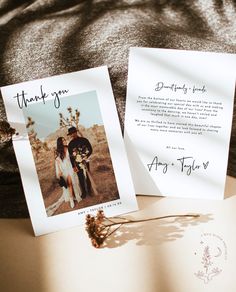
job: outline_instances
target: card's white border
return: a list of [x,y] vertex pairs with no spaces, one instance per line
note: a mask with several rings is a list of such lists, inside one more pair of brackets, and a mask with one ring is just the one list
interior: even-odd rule
[[[15,151],[20,171],[28,207],[34,230],[36,236],[84,223],[85,214],[89,213],[94,214],[98,208],[103,208],[108,216],[112,216],[133,211],[137,209],[137,204],[126,153],[124,146],[118,117],[107,66],[105,66],[95,68],[36,80],[3,87],[1,89],[5,105],[8,120],[12,127],[14,127],[19,134],[13,141]],[[117,200],[76,210],[55,216],[47,217],[31,148],[26,130],[24,117],[22,111],[18,106],[13,96],[24,89],[30,97],[36,95],[41,84],[48,92],[61,89],[70,89],[64,97],[91,91],[96,91],[106,134],[115,175],[120,198]]]

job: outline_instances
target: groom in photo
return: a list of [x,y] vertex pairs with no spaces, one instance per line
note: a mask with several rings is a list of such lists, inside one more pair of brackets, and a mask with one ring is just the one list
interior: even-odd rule
[[91,194],[91,183],[88,176],[87,170],[89,170],[89,164],[87,160],[90,155],[91,155],[92,151],[92,147],[88,139],[78,136],[77,129],[74,127],[70,127],[68,130],[68,134],[66,135],[70,136],[71,140],[68,145],[68,149],[72,166],[75,172],[77,172],[82,193],[82,198],[85,198],[86,196]]

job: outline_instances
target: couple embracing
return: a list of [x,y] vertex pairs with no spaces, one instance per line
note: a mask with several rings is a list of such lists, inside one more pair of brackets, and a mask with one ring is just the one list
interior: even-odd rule
[[91,184],[89,178],[87,174],[87,170],[89,170],[89,164],[87,160],[92,152],[92,147],[88,139],[78,136],[77,129],[74,127],[69,127],[67,135],[71,137],[68,146],[65,137],[59,137],[57,140],[57,144],[55,164],[56,168],[56,176],[59,180],[59,184],[63,189],[63,194],[65,201],[70,203],[70,207],[74,209],[74,198],[79,202],[88,195],[91,191]]

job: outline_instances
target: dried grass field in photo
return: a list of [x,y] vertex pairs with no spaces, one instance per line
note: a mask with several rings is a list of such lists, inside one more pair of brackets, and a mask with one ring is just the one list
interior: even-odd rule
[[71,209],[69,202],[65,202],[62,198],[62,188],[60,187],[56,178],[55,169],[55,160],[54,149],[56,141],[56,137],[62,136],[67,138],[65,129],[59,129],[54,133],[49,135],[47,139],[48,150],[43,149],[37,156],[34,154],[35,163],[45,205],[48,215],[56,215],[71,211],[115,200],[119,198],[116,182],[105,133],[103,126],[94,125],[94,126],[88,129],[81,127],[80,130],[83,134],[90,142],[93,148],[93,152],[89,159],[90,171],[96,186],[98,193],[97,195],[92,192],[90,196],[86,196],[83,200],[79,202],[75,201],[75,207]]

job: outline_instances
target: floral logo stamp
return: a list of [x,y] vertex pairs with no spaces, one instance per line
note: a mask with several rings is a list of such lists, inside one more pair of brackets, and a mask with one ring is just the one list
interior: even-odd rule
[[227,247],[225,241],[219,236],[213,233],[202,233],[200,240],[200,245],[198,249],[194,254],[199,257],[199,267],[198,271],[194,273],[197,278],[201,280],[206,284],[207,284],[211,281],[217,276],[222,273],[225,263],[227,259]]

